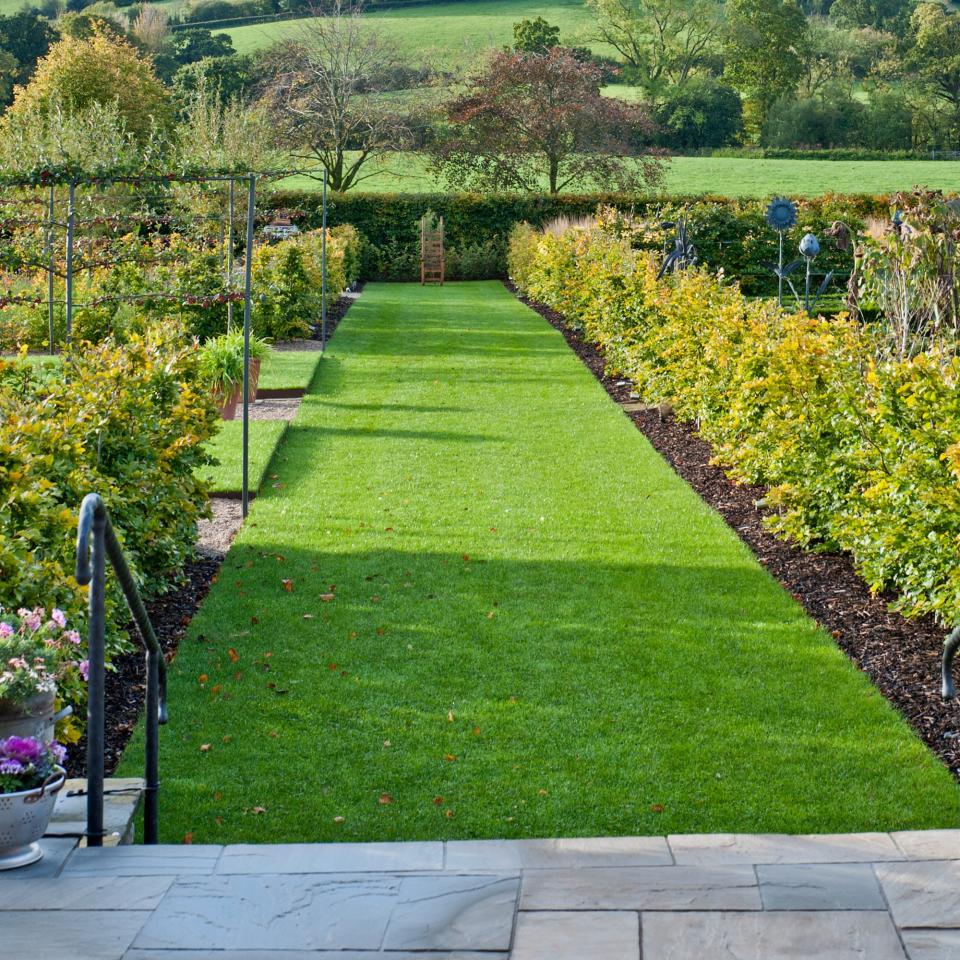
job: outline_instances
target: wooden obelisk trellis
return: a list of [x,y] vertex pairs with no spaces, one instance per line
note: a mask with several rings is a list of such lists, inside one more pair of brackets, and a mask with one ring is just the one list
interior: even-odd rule
[[421,284],[436,283],[443,285],[445,277],[444,227],[444,220],[441,216],[433,226],[425,215],[421,220]]

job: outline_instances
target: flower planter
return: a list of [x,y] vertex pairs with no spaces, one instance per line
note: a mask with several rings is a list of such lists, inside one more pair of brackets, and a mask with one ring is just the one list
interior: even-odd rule
[[0,699],[0,741],[12,736],[35,738],[45,743],[54,739],[54,724],[55,692],[46,693],[40,693],[23,702],[4,699]]
[[40,860],[43,854],[38,842],[45,832],[53,812],[57,796],[65,781],[65,770],[58,766],[55,771],[42,786],[16,793],[0,794],[0,871],[22,867]]
[[[234,420],[237,416],[237,408],[242,402],[243,388],[241,383],[234,386],[225,401],[223,391],[215,390],[216,401],[221,404],[221,419],[226,420]],[[249,372],[249,402],[255,402],[260,373],[261,360],[256,358],[251,358]]]

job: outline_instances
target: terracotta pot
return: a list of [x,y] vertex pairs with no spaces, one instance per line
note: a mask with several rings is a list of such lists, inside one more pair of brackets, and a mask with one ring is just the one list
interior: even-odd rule
[[0,740],[13,736],[35,738],[44,742],[52,741],[54,734],[54,726],[55,692],[38,694],[22,702],[0,699]]
[[0,795],[0,870],[12,869],[36,862],[44,855],[37,842],[45,833],[54,809],[56,798],[65,781],[65,771],[57,766],[56,771],[43,786],[30,790]]
[[232,420],[236,418],[236,412],[237,406],[242,398],[242,384],[233,387],[228,395],[219,389],[214,391],[214,396],[216,401],[221,407],[221,418],[224,420]]
[[250,402],[255,401],[257,392],[261,365],[262,361],[258,358],[251,358],[249,370],[249,396]]

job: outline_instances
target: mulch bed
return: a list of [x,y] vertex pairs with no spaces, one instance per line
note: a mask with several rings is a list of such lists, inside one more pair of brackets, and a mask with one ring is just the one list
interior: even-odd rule
[[[109,775],[116,769],[140,716],[145,696],[145,659],[139,640],[135,638],[132,650],[114,659],[113,670],[106,673],[105,692],[106,711],[105,748],[105,769]],[[168,662],[173,659],[180,641],[219,571],[225,553],[210,549],[187,563],[183,571],[183,583],[165,596],[147,604],[152,624]],[[344,295],[328,308],[327,341],[363,289],[360,285],[355,291]],[[86,737],[70,749],[66,765],[69,777],[84,777],[86,769]],[[228,547],[234,530],[226,532],[225,543]],[[132,622],[127,628],[133,637],[138,636]],[[224,526],[230,525],[231,517],[224,516]],[[176,711],[176,703],[170,703],[170,712]],[[215,520],[219,511],[214,507]],[[321,337],[318,329],[315,339]]]
[[[907,619],[889,609],[892,596],[872,596],[847,554],[810,552],[776,538],[763,527],[764,512],[755,505],[765,492],[761,487],[734,484],[720,468],[711,464],[712,449],[691,427],[653,409],[624,411],[674,470],[719,514],[755,554],[760,562],[832,637],[851,660],[868,675],[880,691],[900,711],[922,739],[960,780],[960,702],[944,702],[940,696],[939,665],[946,631],[930,617]],[[567,343],[617,403],[630,403],[636,389],[629,381],[612,379],[605,374],[603,358],[598,350],[565,325],[561,315],[542,304],[519,298],[563,334]],[[506,284],[516,294],[515,286]]]

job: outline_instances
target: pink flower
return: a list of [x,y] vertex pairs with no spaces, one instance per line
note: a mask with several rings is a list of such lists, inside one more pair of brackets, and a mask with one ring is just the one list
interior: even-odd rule
[[81,638],[79,632],[72,630],[65,633],[64,636],[67,641],[78,646],[81,642]]
[[54,623],[62,629],[66,627],[66,617],[63,611],[55,607],[51,612],[51,618]]
[[84,681],[88,681],[89,677],[89,661],[85,659],[79,662],[78,667],[82,677]]
[[5,622],[0,622],[0,638],[6,638],[12,636],[15,632],[12,626],[8,623],[4,621]]
[[32,611],[25,609],[20,609],[17,614],[22,618],[22,623],[30,630],[34,632],[40,629],[42,622],[41,615],[36,611]]

